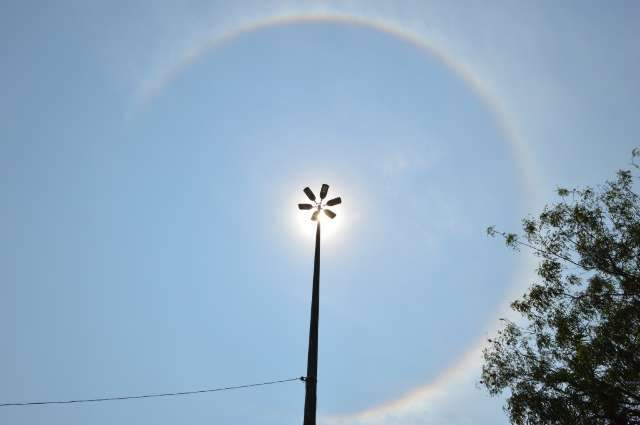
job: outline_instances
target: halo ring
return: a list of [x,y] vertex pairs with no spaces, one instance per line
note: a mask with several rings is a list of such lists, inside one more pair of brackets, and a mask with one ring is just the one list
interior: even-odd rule
[[[241,35],[274,27],[303,23],[337,23],[379,31],[411,45],[424,54],[435,58],[464,82],[467,86],[488,108],[498,128],[510,146],[514,157],[520,167],[520,183],[524,190],[524,198],[528,207],[535,205],[539,199],[538,178],[530,150],[497,99],[477,75],[473,73],[467,65],[447,54],[445,49],[416,32],[405,29],[398,23],[383,19],[359,16],[354,14],[319,12],[301,12],[275,15],[255,20],[228,28],[183,51],[178,61],[143,83],[138,90],[137,97],[140,104],[144,105],[154,100],[177,76],[209,51],[232,41]],[[331,423],[362,423],[389,417],[396,417],[416,409],[419,404],[441,393],[441,389],[455,376],[459,376],[471,367],[478,365],[478,355],[484,341],[483,337],[470,346],[468,350],[432,381],[408,391],[400,397],[358,412],[328,418]]]

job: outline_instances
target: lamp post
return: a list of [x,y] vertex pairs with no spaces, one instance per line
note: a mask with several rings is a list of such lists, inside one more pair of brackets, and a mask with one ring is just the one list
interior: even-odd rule
[[316,200],[316,196],[308,186],[303,191],[313,204],[304,203],[297,206],[301,210],[316,210],[312,213],[311,220],[316,222],[315,248],[311,312],[309,336],[308,354],[307,371],[305,381],[305,396],[304,419],[303,425],[316,425],[317,375],[318,345],[319,303],[320,254],[320,213],[322,212],[331,219],[335,218],[336,214],[326,207],[341,204],[341,198],[337,197],[323,203],[329,188],[328,184],[323,184],[320,191],[319,200]]

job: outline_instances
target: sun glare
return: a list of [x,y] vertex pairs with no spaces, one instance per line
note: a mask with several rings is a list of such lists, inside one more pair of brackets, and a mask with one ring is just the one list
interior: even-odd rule
[[[298,211],[297,208],[294,212],[295,214],[294,223],[296,223],[296,227],[297,233],[301,235],[306,239],[313,240],[316,230],[316,222],[311,220],[312,211]],[[333,239],[340,228],[343,227],[342,224],[345,219],[344,214],[340,214],[333,220],[328,217],[322,212],[318,216],[318,221],[320,222],[323,242],[328,241]]]
[[[348,199],[346,205],[341,203],[335,205],[327,206],[326,202],[331,199],[338,197],[344,199],[345,195],[341,187],[330,186],[328,194],[322,203],[322,209],[317,215],[318,221],[312,221],[311,216],[318,210],[316,206],[308,210],[299,210],[296,204],[303,203],[312,203],[301,190],[303,186],[295,192],[291,202],[291,214],[295,214],[291,218],[291,222],[294,223],[294,233],[306,241],[315,239],[316,226],[319,221],[321,227],[321,233],[322,243],[332,243],[339,239],[344,239],[344,233],[348,226],[344,226],[353,218],[350,213],[351,210]],[[316,195],[320,192],[321,185],[316,184],[308,186],[314,191]],[[324,211],[328,209],[336,214],[335,218],[330,218]]]

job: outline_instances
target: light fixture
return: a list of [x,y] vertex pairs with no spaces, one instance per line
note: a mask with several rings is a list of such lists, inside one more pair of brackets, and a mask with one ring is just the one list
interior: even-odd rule
[[312,190],[308,186],[303,190],[306,195],[314,204],[304,203],[297,204],[300,210],[307,210],[316,209],[311,216],[311,221],[317,221],[319,218],[319,214],[322,210],[325,215],[332,219],[336,217],[336,213],[325,207],[339,205],[341,202],[341,198],[337,197],[330,200],[325,203],[322,202],[327,196],[329,185],[323,184],[320,191],[320,200],[318,200]]
[[311,216],[311,220],[317,222],[316,231],[314,263],[311,311],[308,352],[307,367],[307,374],[304,378],[305,384],[305,400],[303,425],[316,425],[317,364],[318,358],[318,333],[319,311],[320,263],[320,214],[323,213],[331,219],[336,218],[336,213],[325,207],[333,206],[341,204],[341,198],[337,197],[323,203],[328,193],[329,185],[323,184],[320,191],[319,200],[316,200],[316,196],[309,187],[304,188],[304,192],[309,199],[314,204],[304,203],[298,204],[299,210],[310,210],[315,209]]

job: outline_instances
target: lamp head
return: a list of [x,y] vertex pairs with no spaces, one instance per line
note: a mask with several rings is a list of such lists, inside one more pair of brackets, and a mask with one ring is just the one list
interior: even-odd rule
[[311,221],[316,221],[320,220],[321,212],[332,220],[336,217],[336,213],[326,208],[328,206],[333,206],[338,205],[342,202],[340,197],[333,198],[325,203],[323,202],[328,193],[329,185],[323,184],[320,191],[319,201],[313,192],[309,187],[305,187],[303,191],[309,200],[313,202],[313,204],[307,203],[301,203],[297,205],[300,210],[308,210],[315,209],[311,216]]

